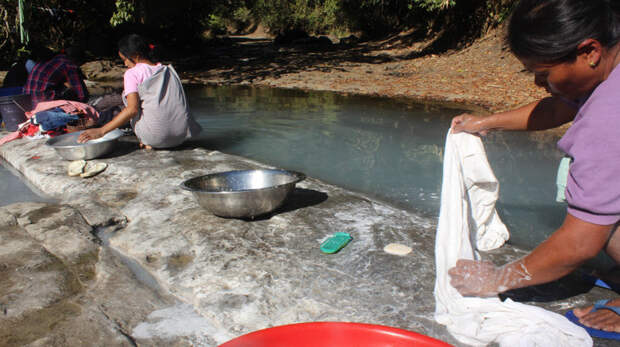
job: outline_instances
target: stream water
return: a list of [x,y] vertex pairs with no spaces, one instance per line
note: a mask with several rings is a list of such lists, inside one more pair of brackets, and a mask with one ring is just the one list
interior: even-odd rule
[[47,197],[35,187],[27,183],[20,173],[11,166],[4,160],[0,158],[0,206],[4,206],[18,202],[36,202],[54,201]]
[[[200,141],[205,147],[250,158],[276,166],[299,171],[327,182],[369,195],[397,206],[430,216],[437,216],[439,211],[443,150],[446,136],[452,117],[464,111],[453,108],[417,104],[410,101],[366,96],[347,96],[326,92],[309,92],[264,88],[222,87],[188,88],[188,96],[194,114],[205,129]],[[539,243],[559,226],[565,214],[565,207],[555,202],[555,175],[561,154],[556,148],[557,137],[547,133],[497,132],[483,138],[489,160],[501,185],[498,206],[501,215],[512,232],[512,243],[529,248]]]
[[[432,217],[438,216],[442,173],[442,159],[445,137],[452,117],[462,112],[458,109],[431,105],[422,105],[403,100],[363,96],[348,96],[326,92],[308,92],[267,88],[233,87],[188,87],[187,92],[192,111],[205,130],[198,140],[203,147],[250,158],[275,166],[299,171],[327,182],[369,195],[397,206]],[[561,154],[555,147],[556,137],[541,133],[497,132],[483,138],[490,162],[501,185],[498,206],[500,214],[512,233],[511,243],[529,248],[537,244],[558,227],[563,219],[565,207],[555,202],[555,173]],[[37,201],[46,199],[26,185],[15,171],[3,163],[0,169],[0,206],[19,201]]]

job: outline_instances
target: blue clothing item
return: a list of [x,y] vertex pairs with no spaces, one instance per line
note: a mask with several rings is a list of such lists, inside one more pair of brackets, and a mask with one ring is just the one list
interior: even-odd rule
[[48,131],[52,130],[66,126],[69,122],[78,120],[81,118],[77,115],[74,115],[65,113],[62,109],[58,108],[54,108],[54,109],[43,111],[36,113],[32,119],[32,123],[40,125],[40,131]]

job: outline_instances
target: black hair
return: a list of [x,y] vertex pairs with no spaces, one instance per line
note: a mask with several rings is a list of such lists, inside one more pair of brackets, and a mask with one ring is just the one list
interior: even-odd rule
[[55,55],[54,51],[42,44],[38,42],[31,42],[29,45],[30,57],[33,61],[38,62],[44,62],[52,59]]
[[118,43],[118,48],[119,52],[123,54],[128,59],[132,60],[137,57],[145,58],[153,61],[153,46],[148,44],[146,40],[141,36],[137,34],[130,34],[120,39]]
[[589,38],[598,40],[604,47],[611,47],[620,41],[620,1],[616,0],[521,0],[514,9],[508,27],[506,40],[512,51],[518,58],[524,58],[543,63],[556,63],[571,62],[575,60],[578,54],[577,48],[580,43]]
[[12,87],[22,87],[26,82],[29,74],[26,68],[26,59],[22,58],[13,64],[12,65],[5,76],[2,86],[3,88]]
[[65,49],[65,55],[71,59],[75,63],[78,65],[82,65],[81,64],[84,60],[84,54],[83,50],[79,47],[74,45],[75,46],[70,46]]

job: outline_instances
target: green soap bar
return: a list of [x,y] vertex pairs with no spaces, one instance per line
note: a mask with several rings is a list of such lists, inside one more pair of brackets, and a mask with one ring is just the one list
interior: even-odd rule
[[320,248],[322,252],[330,254],[335,253],[347,245],[352,238],[348,233],[341,232],[337,232],[322,243]]

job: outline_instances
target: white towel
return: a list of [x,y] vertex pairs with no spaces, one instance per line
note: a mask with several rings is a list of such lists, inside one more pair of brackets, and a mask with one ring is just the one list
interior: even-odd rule
[[572,323],[562,316],[538,307],[514,302],[509,299],[503,302],[496,297],[488,298],[462,297],[450,284],[449,269],[453,267],[458,259],[477,259],[478,255],[472,244],[476,243],[476,236],[484,229],[478,241],[490,236],[492,245],[497,243],[496,236],[502,237],[505,227],[496,214],[494,205],[498,194],[498,183],[488,163],[480,137],[465,133],[451,134],[449,130],[445,144],[441,205],[435,245],[436,269],[435,297],[436,301],[435,320],[441,324],[446,325],[448,330],[455,338],[464,343],[476,346],[482,346],[495,342],[502,346],[592,346],[592,340],[585,330]]

